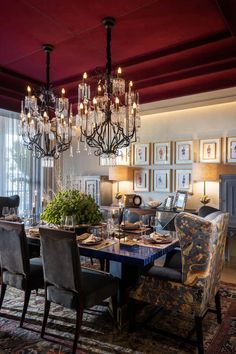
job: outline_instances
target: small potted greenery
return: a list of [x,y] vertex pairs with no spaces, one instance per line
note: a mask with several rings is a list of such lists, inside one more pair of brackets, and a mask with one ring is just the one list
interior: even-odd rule
[[66,216],[73,216],[76,225],[81,225],[85,224],[90,225],[96,225],[101,221],[102,215],[100,211],[98,206],[90,195],[83,194],[79,190],[73,189],[59,191],[55,196],[53,200],[49,202],[47,206],[41,215],[41,219],[51,224],[60,225],[64,223]]

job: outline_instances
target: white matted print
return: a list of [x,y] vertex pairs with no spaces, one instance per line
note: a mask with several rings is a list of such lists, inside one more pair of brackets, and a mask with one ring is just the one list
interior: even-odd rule
[[155,143],[153,144],[154,154],[153,152],[154,160],[154,164],[158,164],[167,165],[171,164],[171,142],[158,142],[160,143]]
[[144,143],[146,144],[137,143],[139,144],[134,144],[134,165],[138,166],[139,165],[149,165],[150,159],[149,151],[150,151],[149,143]]
[[149,170],[134,170],[134,191],[137,192],[148,192],[149,190]]
[[234,163],[236,163],[236,137],[231,137],[227,138],[227,162]]
[[220,163],[221,161],[221,140],[220,138],[218,139],[212,139],[200,140],[200,162],[213,163]]
[[180,141],[176,142],[176,164],[188,164],[193,162],[193,141]]
[[176,170],[176,190],[182,190],[187,191],[191,188],[192,180],[192,175],[191,177],[192,171],[190,170]]
[[169,170],[154,170],[153,173],[153,190],[156,192],[170,192],[170,177],[171,171]]

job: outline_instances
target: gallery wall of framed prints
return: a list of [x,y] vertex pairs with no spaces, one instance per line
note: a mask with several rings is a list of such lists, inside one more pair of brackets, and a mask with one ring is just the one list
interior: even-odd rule
[[150,191],[160,193],[165,193],[181,191],[192,193],[193,184],[192,177],[192,163],[196,162],[209,163],[219,163],[223,162],[227,164],[236,164],[236,137],[214,138],[172,141],[158,141],[151,143],[136,143],[132,145],[133,157],[132,166],[140,166],[140,170],[134,171],[134,187],[136,192],[146,192]]

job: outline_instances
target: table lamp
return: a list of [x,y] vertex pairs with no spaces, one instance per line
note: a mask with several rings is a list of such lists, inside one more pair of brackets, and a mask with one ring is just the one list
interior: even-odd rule
[[209,163],[193,163],[192,170],[192,177],[193,181],[198,182],[204,182],[204,186],[203,197],[201,201],[204,205],[210,202],[210,199],[206,197],[206,182],[214,181],[218,181],[219,179],[220,170],[221,164]]
[[[115,198],[119,201],[122,197],[122,196],[119,192],[119,182],[123,181],[127,181],[132,179],[132,169],[127,166],[120,165],[118,166],[114,166],[109,168],[109,180],[116,182],[117,182],[117,189],[116,196]],[[119,203],[120,205],[120,202]]]

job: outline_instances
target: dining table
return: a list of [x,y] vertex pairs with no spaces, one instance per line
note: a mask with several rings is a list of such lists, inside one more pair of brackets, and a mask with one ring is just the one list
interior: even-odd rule
[[[145,272],[146,269],[153,265],[155,261],[180,245],[176,232],[160,230],[160,234],[169,238],[169,242],[162,244],[145,244],[141,238],[126,234],[125,237],[109,239],[104,239],[101,244],[96,246],[83,244],[78,242],[79,251],[81,256],[83,256],[108,262],[109,264],[109,273],[119,279],[118,302],[118,310],[120,313],[119,318],[120,318],[119,322],[122,323],[127,314],[126,312],[128,299],[128,291],[130,287],[134,286],[141,274]],[[28,232],[27,234],[29,243],[34,245],[38,244],[40,248],[40,238],[30,236]]]

